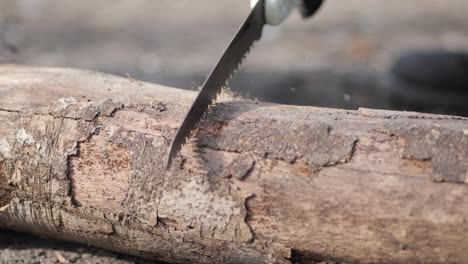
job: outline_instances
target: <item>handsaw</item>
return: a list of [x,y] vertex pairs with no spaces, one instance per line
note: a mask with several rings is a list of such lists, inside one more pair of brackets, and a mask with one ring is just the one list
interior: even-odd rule
[[[232,75],[239,67],[245,57],[255,42],[261,38],[264,25],[268,22],[268,24],[274,25],[278,24],[286,17],[289,12],[287,7],[291,7],[293,2],[301,2],[300,10],[303,17],[310,17],[319,9],[322,4],[323,0],[253,0],[252,2],[256,2],[245,22],[244,22],[231,42],[223,55],[214,68],[202,87],[202,88],[184,119],[171,143],[166,162],[166,167],[169,168],[173,159],[180,150],[182,146],[195,128],[197,124],[201,119],[208,108],[214,102],[224,86],[226,86]],[[266,1],[270,3],[269,7],[278,7],[275,9],[269,9],[265,10]]]
[[261,38],[262,33],[265,23],[264,0],[260,0],[256,4],[243,24],[240,28],[223,55],[216,65],[207,79],[179,128],[171,144],[165,166],[170,167],[172,160],[177,154],[181,148],[208,108],[216,99],[218,95],[230,79],[232,75],[238,68],[254,43]]

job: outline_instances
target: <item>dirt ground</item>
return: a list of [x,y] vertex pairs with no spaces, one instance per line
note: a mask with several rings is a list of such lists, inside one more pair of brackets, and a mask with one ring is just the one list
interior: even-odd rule
[[[304,22],[296,13],[284,24],[276,28],[266,28],[264,36],[251,53],[240,71],[231,83],[231,90],[243,96],[282,103],[355,109],[361,107],[415,110],[392,105],[384,95],[382,82],[390,65],[399,54],[414,50],[437,50],[468,51],[468,1],[462,0],[441,1],[437,0],[413,1],[357,0],[337,1],[329,0],[317,16]],[[227,0],[176,0],[79,0],[1,0],[0,5],[0,63],[18,63],[91,69],[187,89],[197,89],[218,59],[249,10],[249,1]],[[60,242],[11,232],[0,232],[0,263],[150,263],[141,260],[86,246]],[[449,109],[415,109],[431,112],[453,112]]]
[[38,237],[28,235],[9,231],[4,231],[0,233],[0,263],[23,264],[35,263],[39,264],[60,263],[75,263],[128,264],[135,263],[144,264],[155,263],[148,261],[133,257],[96,248],[85,245],[81,245]]

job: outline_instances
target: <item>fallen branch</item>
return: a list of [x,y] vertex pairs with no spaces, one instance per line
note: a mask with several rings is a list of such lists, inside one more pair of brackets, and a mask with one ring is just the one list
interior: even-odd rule
[[164,167],[164,161],[170,140],[194,97],[194,93],[88,71],[42,68],[7,65],[0,68],[0,227],[85,243],[153,259],[185,263],[282,263],[332,259],[366,263],[379,262],[427,262],[460,263],[468,261],[468,118],[363,109],[353,111],[278,105],[226,99],[214,106],[167,173]]

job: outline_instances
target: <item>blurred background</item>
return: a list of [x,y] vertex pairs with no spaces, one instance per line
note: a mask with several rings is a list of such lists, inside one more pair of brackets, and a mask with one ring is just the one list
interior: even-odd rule
[[[409,84],[395,78],[395,63],[403,55],[418,51],[429,52],[437,51],[468,52],[468,0],[431,0],[419,1],[353,0],[341,1],[327,0],[316,16],[304,21],[296,13],[279,27],[265,29],[263,38],[252,51],[240,71],[231,82],[230,89],[240,96],[281,103],[352,109],[361,107],[420,111],[468,116],[468,87],[461,81],[453,93],[450,74],[434,87]],[[196,90],[203,82],[248,14],[249,0],[131,0],[0,0],[0,63],[14,63],[90,69],[180,88]],[[462,63],[460,79],[468,76],[468,59]],[[11,244],[0,242],[0,261]],[[16,243],[35,243],[22,236]],[[6,241],[12,233],[0,233]]]
[[[410,98],[405,92],[415,90],[398,83],[389,81],[389,72],[399,55],[414,51],[468,51],[468,2],[463,0],[442,1],[438,0],[412,1],[356,0],[338,1],[328,0],[313,19],[303,20],[296,13],[280,26],[266,28],[262,39],[251,52],[243,66],[230,85],[231,90],[245,97],[281,103],[354,109],[364,107],[468,115],[468,94],[465,89],[443,102],[419,102],[429,89],[422,88]],[[198,89],[215,64],[249,12],[249,1],[221,0],[134,0],[130,1],[122,0],[0,0],[0,63],[17,63],[90,69],[186,89]],[[434,98],[446,95],[450,87],[442,81]],[[468,77],[468,57],[464,70]],[[451,98],[459,99],[456,103]]]

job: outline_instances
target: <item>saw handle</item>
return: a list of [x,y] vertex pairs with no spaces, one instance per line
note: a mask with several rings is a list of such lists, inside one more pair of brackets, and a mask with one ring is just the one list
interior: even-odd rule
[[302,0],[302,2],[299,7],[299,10],[303,18],[307,18],[310,17],[316,13],[320,8],[324,1],[325,0]]
[[[298,6],[302,17],[306,18],[310,17],[319,9],[322,4],[324,0],[260,0],[264,1],[265,11],[265,19],[267,24],[272,25],[278,25],[282,23],[289,15],[294,8]],[[252,8],[256,5],[259,0],[251,0],[251,6]]]

